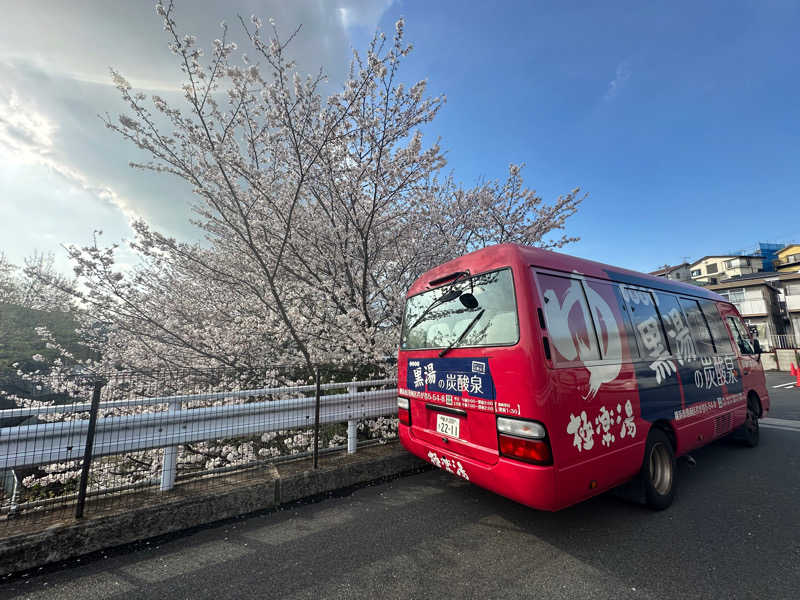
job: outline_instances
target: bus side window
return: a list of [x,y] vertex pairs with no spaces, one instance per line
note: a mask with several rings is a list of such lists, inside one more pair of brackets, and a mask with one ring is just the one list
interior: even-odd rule
[[543,300],[543,309],[547,331],[549,335],[551,344],[555,349],[553,361],[555,365],[561,365],[600,359],[597,338],[591,314],[588,307],[581,280],[565,277],[537,273],[537,280]]
[[624,332],[620,332],[620,336],[625,337],[630,354],[631,359],[634,360],[640,357],[640,352],[637,341],[635,337],[631,311],[625,300],[625,294],[623,294],[622,285],[612,284],[614,296],[617,300],[619,310],[622,315],[624,326]]
[[[595,328],[600,346],[602,359],[616,361],[622,361],[621,348],[615,349],[617,336],[620,341],[624,340],[629,352],[631,360],[640,357],[637,343],[634,336],[631,318],[619,285],[601,281],[586,279],[583,282],[592,313]],[[614,315],[614,305],[618,309],[620,317]]]
[[676,296],[656,291],[655,296],[657,304],[667,335],[667,339],[673,355],[677,357],[682,365],[686,361],[694,359],[698,354],[687,322]]
[[731,332],[738,347],[742,355],[743,354],[755,354],[755,351],[740,319],[737,317],[728,316],[728,320]]
[[680,298],[680,303],[687,318],[691,332],[697,351],[698,356],[710,356],[714,354],[714,346],[709,328],[698,302],[696,300],[685,298]]
[[701,300],[700,302],[702,311],[706,319],[710,329],[717,354],[732,354],[734,351],[728,330],[723,321],[716,303],[712,300]]
[[663,333],[663,329],[651,292],[622,287],[623,296],[628,305],[636,337],[642,356],[649,359],[660,358],[669,355],[669,348]]

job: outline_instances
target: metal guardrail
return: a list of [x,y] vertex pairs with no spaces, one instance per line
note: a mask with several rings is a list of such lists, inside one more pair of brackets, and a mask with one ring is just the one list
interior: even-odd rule
[[[356,452],[356,420],[392,414],[396,409],[396,389],[358,392],[359,388],[396,385],[395,379],[376,380],[326,384],[154,397],[100,403],[99,410],[167,405],[168,410],[123,416],[110,416],[97,419],[90,451],[86,452],[90,429],[90,419],[31,424],[0,429],[0,470],[14,469],[64,461],[82,459],[84,455],[95,457],[156,448],[165,448],[161,479],[161,490],[173,488],[176,474],[177,445],[186,443],[250,435],[309,426],[315,424],[348,422],[348,452]],[[308,397],[199,408],[180,408],[182,402],[233,399],[312,391],[317,393],[317,397]],[[80,404],[0,410],[0,418],[90,412],[92,404]],[[318,390],[329,390],[347,388],[347,393],[320,396]]]

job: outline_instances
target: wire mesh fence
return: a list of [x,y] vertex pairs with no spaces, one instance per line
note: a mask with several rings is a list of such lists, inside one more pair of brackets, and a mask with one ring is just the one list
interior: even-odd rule
[[19,374],[0,379],[0,534],[10,535],[44,522],[146,505],[177,486],[185,490],[202,492],[262,475],[268,463],[309,456],[315,467],[333,450],[355,451],[357,443],[384,442],[397,437],[395,365],[391,362],[355,365],[303,367],[283,364],[257,368],[179,369],[96,374],[73,372]]

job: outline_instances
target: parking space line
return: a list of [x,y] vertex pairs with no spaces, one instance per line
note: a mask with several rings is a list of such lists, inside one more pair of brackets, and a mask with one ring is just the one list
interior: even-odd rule
[[800,420],[784,419],[772,417],[765,417],[758,421],[762,424],[782,426],[787,427],[800,429]]
[[800,428],[787,427],[775,425],[764,424],[759,426],[769,429],[771,429],[787,431],[796,433],[800,433]]
[[767,417],[767,418],[760,419],[759,424],[765,428],[785,430],[800,433],[800,420],[795,420],[783,419]]
[[784,388],[793,387],[797,384],[793,381],[790,382],[772,386],[774,388]]

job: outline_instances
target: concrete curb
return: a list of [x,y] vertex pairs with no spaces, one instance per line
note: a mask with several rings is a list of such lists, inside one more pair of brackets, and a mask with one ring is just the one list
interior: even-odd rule
[[365,448],[352,455],[334,455],[323,458],[319,469],[312,470],[308,460],[272,465],[251,480],[223,490],[208,490],[204,493],[187,491],[179,486],[166,494],[157,504],[109,515],[58,524],[38,533],[17,535],[0,540],[0,577],[9,574],[77,557],[97,551],[268,509],[303,499],[424,469],[428,465],[404,450],[398,442],[390,444]]

